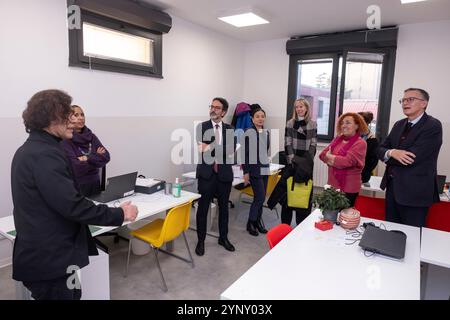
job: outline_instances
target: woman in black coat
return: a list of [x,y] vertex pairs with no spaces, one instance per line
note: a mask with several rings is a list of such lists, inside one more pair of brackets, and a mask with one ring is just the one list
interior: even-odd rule
[[264,128],[264,123],[266,116],[265,111],[261,108],[257,108],[252,111],[252,117],[253,127],[246,130],[244,137],[245,149],[245,159],[243,164],[244,180],[244,184],[247,185],[250,183],[254,194],[253,201],[250,208],[249,217],[247,225],[247,230],[251,235],[256,236],[260,233],[267,233],[261,218],[263,210],[263,205],[265,200],[268,177],[270,173],[268,152],[270,146],[269,131]]
[[[369,131],[361,135],[362,139],[366,141],[367,145],[367,150],[365,160],[365,165],[363,169],[361,174],[362,178],[362,183],[365,183],[369,181],[371,176],[372,176],[372,172],[376,167],[378,163],[377,151],[379,144],[377,139],[374,134],[370,132],[370,127]],[[359,112],[358,114],[362,116],[366,123],[368,127],[373,120],[373,112]]]

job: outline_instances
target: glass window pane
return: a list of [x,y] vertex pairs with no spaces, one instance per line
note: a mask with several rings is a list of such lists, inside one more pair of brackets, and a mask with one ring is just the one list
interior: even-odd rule
[[298,63],[297,98],[304,97],[310,102],[312,109],[312,119],[317,120],[318,135],[328,135],[328,129],[330,114],[331,78],[332,80],[333,60],[329,58],[325,59],[301,60]]
[[356,112],[368,111],[373,113],[374,119],[370,125],[370,129],[374,134],[376,131],[376,123],[378,112],[379,97],[381,84],[382,66],[384,58],[384,54],[374,53],[363,53],[349,52],[347,56],[345,76],[345,86],[343,104],[343,113],[350,112]]
[[83,53],[85,56],[130,63],[151,66],[153,65],[153,40],[98,26],[84,22],[83,25]]

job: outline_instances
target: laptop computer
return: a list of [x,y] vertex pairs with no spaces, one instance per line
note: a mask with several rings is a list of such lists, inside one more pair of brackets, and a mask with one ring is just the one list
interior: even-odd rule
[[101,203],[105,203],[122,198],[130,195],[134,193],[136,182],[138,172],[134,172],[118,176],[108,178],[106,185],[106,190],[97,195],[92,196],[88,199]]
[[369,224],[367,225],[363,235],[359,243],[359,245],[362,249],[397,259],[403,259],[405,255],[406,241],[407,235],[401,231],[395,230],[388,231]]
[[437,175],[437,179],[438,189],[439,194],[445,193],[444,192],[444,188],[446,180],[446,176],[442,175]]

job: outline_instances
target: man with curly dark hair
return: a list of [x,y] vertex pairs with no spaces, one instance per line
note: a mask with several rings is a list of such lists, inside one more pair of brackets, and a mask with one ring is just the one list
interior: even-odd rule
[[29,101],[23,115],[24,124],[29,136],[25,143],[17,150],[12,161],[11,176],[14,221],[17,232],[13,252],[13,279],[23,282],[24,286],[30,290],[33,298],[37,300],[76,300],[81,298],[81,287],[69,281],[74,270],[82,268],[89,263],[89,255],[97,255],[98,252],[87,225],[121,226],[124,221],[134,221],[137,215],[137,207],[129,202],[122,204],[120,208],[110,208],[105,205],[96,205],[83,197],[75,186],[70,163],[60,145],[61,139],[71,139],[73,132],[73,125],[70,120],[72,98],[64,92],[57,90],[46,90],[36,93]]

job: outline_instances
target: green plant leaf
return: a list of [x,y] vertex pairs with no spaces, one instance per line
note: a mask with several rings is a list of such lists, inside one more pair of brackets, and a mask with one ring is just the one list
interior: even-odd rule
[[333,188],[329,188],[320,193],[321,194],[314,195],[313,199],[313,203],[315,207],[317,207],[322,210],[341,210],[349,207],[350,205],[349,201],[344,193],[337,190]]

